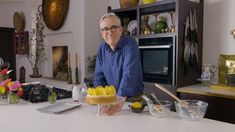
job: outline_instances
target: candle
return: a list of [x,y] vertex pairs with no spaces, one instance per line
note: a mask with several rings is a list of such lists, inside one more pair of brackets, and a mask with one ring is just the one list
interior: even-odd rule
[[76,68],[78,68],[78,54],[76,50]]
[[70,51],[68,51],[68,67],[72,66],[71,65],[70,56]]

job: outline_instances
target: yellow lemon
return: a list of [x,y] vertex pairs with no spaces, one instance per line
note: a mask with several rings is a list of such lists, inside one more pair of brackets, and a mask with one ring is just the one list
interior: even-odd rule
[[110,92],[109,90],[110,95],[115,95],[116,94],[116,90],[114,86],[112,85],[109,86],[110,90]]
[[114,93],[113,88],[109,86],[105,86],[105,91],[107,95],[113,95]]
[[142,104],[139,102],[134,102],[132,105],[133,108],[142,108]]
[[88,88],[87,90],[87,94],[90,95],[95,95],[94,88]]
[[95,88],[95,95],[106,95],[106,93],[104,87],[100,86],[99,86]]
[[4,87],[0,86],[0,93],[3,94],[7,91],[6,90]]

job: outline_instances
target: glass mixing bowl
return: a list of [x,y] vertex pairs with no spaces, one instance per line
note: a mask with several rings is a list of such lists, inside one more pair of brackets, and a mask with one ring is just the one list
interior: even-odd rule
[[207,110],[208,105],[209,104],[203,101],[197,100],[182,100],[183,104],[178,102],[179,101],[176,101],[174,102],[177,113],[182,119],[191,120],[198,120],[204,117],[205,114]]
[[164,117],[170,114],[170,106],[173,104],[169,101],[165,100],[159,100],[160,103],[155,104],[151,101],[148,102],[148,105],[150,114],[156,117]]

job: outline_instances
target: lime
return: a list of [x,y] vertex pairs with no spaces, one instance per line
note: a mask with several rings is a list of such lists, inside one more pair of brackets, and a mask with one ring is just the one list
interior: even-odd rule
[[48,97],[48,101],[52,104],[56,102],[57,96],[55,92],[52,92]]

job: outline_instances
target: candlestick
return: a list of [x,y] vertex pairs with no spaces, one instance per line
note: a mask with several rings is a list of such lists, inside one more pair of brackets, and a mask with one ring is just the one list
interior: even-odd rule
[[72,84],[72,75],[71,64],[70,55],[70,51],[68,51],[68,84]]
[[78,53],[76,51],[76,68],[78,68]]
[[76,81],[75,79],[75,84],[79,84],[80,83],[79,80],[79,71],[77,67],[76,67],[75,71],[75,75],[76,79],[75,77]]
[[78,65],[78,54],[76,50],[76,56],[75,54],[76,59],[75,57],[76,61],[76,65],[75,72],[75,78],[76,76],[75,80],[75,84],[79,84],[79,78]]
[[72,84],[73,83],[72,80],[72,73],[71,66],[69,66],[68,71],[68,84]]
[[71,63],[70,56],[70,51],[68,51],[68,67],[71,67]]

